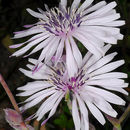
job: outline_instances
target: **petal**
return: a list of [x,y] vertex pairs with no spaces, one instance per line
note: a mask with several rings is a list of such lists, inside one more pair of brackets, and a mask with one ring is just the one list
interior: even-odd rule
[[[42,100],[49,96],[53,94],[55,91],[56,93],[56,89],[54,92],[54,90],[52,91],[47,93],[47,92],[39,96],[31,101],[30,101],[20,108],[22,110],[26,110],[36,105],[42,101],[44,101]],[[43,91],[44,91],[44,90],[43,89]]]
[[102,74],[113,71],[114,70],[120,66],[124,64],[124,60],[120,60],[118,61],[112,62],[102,67],[97,70],[96,70],[90,74],[92,75],[90,76],[94,76],[97,75]]
[[56,66],[59,61],[61,57],[63,52],[65,39],[63,38],[62,38],[57,49],[55,57],[55,64]]
[[128,92],[121,88],[116,86],[117,87],[113,86],[100,86],[108,90],[116,91],[122,93],[126,95],[128,95]]
[[61,0],[60,3],[62,6],[66,7],[67,5],[67,0]]
[[53,43],[48,52],[49,53],[46,53],[45,59],[45,63],[49,62],[51,59],[53,55],[54,57],[54,54],[56,51],[59,44],[60,38],[58,37]]
[[27,30],[23,31],[19,32],[21,33],[15,34],[13,39],[21,38],[24,37],[34,34],[40,33],[44,33],[45,31],[45,30],[41,28],[34,26],[36,27],[33,27]]
[[[105,22],[107,23],[95,23],[97,24],[89,23],[91,24],[87,23],[87,25],[95,25],[93,26],[97,25],[102,26],[106,26],[110,27],[108,26],[115,27],[121,26],[125,24],[125,21],[121,20],[117,20],[119,21],[113,21],[109,23]],[[81,23],[81,25],[86,25],[86,23]]]
[[115,37],[111,36],[104,37],[97,34],[98,33],[93,33],[94,36],[98,38],[104,42],[112,44],[117,44],[117,39]]
[[70,36],[70,41],[72,48],[73,54],[76,62],[78,66],[78,68],[80,68],[82,64],[82,55],[77,46],[73,38],[71,37]]
[[83,63],[83,66],[86,64],[92,55],[93,54],[88,51],[83,58],[82,65]]
[[[93,56],[89,58],[84,67],[84,69],[88,68],[92,65],[96,63],[102,56],[98,57],[98,59],[95,55],[91,55]],[[111,45],[107,44],[109,45],[107,45],[103,47],[102,46],[102,50],[104,50],[104,55],[111,47]]]
[[103,56],[102,51],[101,53],[100,48],[98,48],[92,44],[91,45],[91,41],[85,38],[84,37],[84,36],[79,33],[74,33],[73,36],[81,42],[89,51],[97,57],[99,57]]
[[73,11],[73,9],[77,9],[79,5],[81,0],[73,0],[73,2],[71,6],[71,11]]
[[82,118],[83,116],[85,130],[89,130],[89,122],[88,115],[88,111],[83,101],[79,96],[78,94],[75,94],[78,102],[81,114]]
[[104,97],[94,92],[91,92],[86,89],[86,88],[84,89],[83,90],[81,93],[85,101],[88,101],[94,103],[100,110],[113,117],[116,117],[117,115],[117,113],[107,101],[104,100],[106,99],[102,98]]
[[105,56],[98,61],[94,64],[88,68],[86,72],[89,73],[90,73],[95,70],[98,69],[106,64],[112,60],[117,54],[115,51],[114,53],[112,53],[108,55]]
[[27,45],[21,49],[12,54],[12,56],[19,56],[23,54],[27,51],[32,47],[42,41],[48,37],[49,37],[49,34],[48,34],[46,35],[45,35],[42,37],[35,40],[31,42]]
[[35,93],[36,92],[41,90],[41,88],[38,88],[38,89],[27,91],[16,94],[16,96],[29,96]]
[[79,8],[77,12],[79,11],[80,12],[84,10],[91,5],[94,0],[85,0],[84,2]]
[[100,110],[109,115],[113,117],[116,117],[117,115],[117,113],[112,107],[109,103],[101,98],[97,98],[98,100],[99,101],[94,101],[94,103]]
[[8,46],[11,48],[16,48],[20,47],[25,44],[27,43],[35,40],[42,37],[43,36],[47,34],[48,33],[41,33],[39,34],[38,34],[32,37],[28,40],[26,42],[14,45]]
[[97,25],[101,23],[103,24],[104,23],[109,23],[120,18],[120,14],[119,13],[113,14],[111,15],[105,16],[98,18],[90,19],[89,16],[87,16],[81,19],[84,21],[85,25],[96,25],[97,23]]
[[117,4],[115,3],[117,2],[112,2],[110,3],[96,11],[86,16],[88,17],[91,18],[89,17],[93,18],[95,16],[99,16],[104,14],[108,12],[114,8],[115,8]]
[[50,95],[56,92],[55,88],[57,87],[51,87],[53,88],[48,88],[42,91],[40,91],[32,95],[24,101],[24,103],[27,102],[29,102],[33,100],[38,97],[42,96],[43,94],[43,96],[48,94],[48,97],[50,93]]
[[69,75],[69,77],[75,77],[73,76],[77,73],[78,69],[77,65],[74,58],[70,45],[70,43],[68,39],[66,39],[66,44],[65,42],[66,46],[66,62],[67,68]]
[[83,15],[87,14],[94,11],[99,9],[105,6],[106,4],[106,2],[104,1],[102,1],[89,8],[85,10],[84,9]]
[[72,101],[72,115],[75,126],[75,130],[80,130],[80,118],[79,114],[78,107],[75,96]]
[[49,114],[48,118],[44,121],[43,122],[41,125],[44,125],[46,121],[48,121],[49,118],[55,113],[58,106],[60,102],[64,96],[64,94],[62,94],[56,102],[53,107]]
[[112,78],[108,79],[104,79],[96,80],[89,80],[85,83],[89,85],[95,85],[104,86],[108,85],[106,86],[116,86],[124,84],[124,80],[120,79]]
[[[77,32],[82,34],[84,35],[84,37],[85,37],[90,40],[91,40],[91,44],[93,44],[97,47],[101,47],[104,46],[104,42],[98,38],[93,35],[93,33],[97,33],[102,36],[105,37],[106,37],[105,32],[101,30],[97,30],[92,28],[90,28],[87,26],[80,26],[82,27],[78,28]],[[85,33],[85,36],[84,34],[82,33]]]
[[51,42],[50,40],[50,42],[42,51],[39,58],[38,59],[38,63],[40,63],[46,56],[46,55],[49,51],[53,43],[55,43],[57,39],[56,35]]
[[125,101],[118,96],[112,93],[102,89],[90,86],[87,86],[86,89],[87,90],[92,93],[95,94],[93,93],[100,95],[100,97],[104,98],[106,100],[111,103],[118,105],[125,105]]
[[33,16],[37,18],[42,18],[40,19],[46,20],[47,18],[45,14],[38,13],[28,8],[26,10]]
[[124,25],[125,23],[125,21],[121,20],[117,20],[119,21],[112,21],[114,22],[103,24],[106,26],[116,26],[114,27],[118,26],[117,27],[120,26]]
[[63,93],[64,92],[58,92],[60,91],[57,92],[51,96],[40,106],[39,110],[38,110],[36,115],[38,115],[37,121],[38,119],[38,121],[42,119],[42,118],[47,112],[51,110],[56,102],[60,97]]
[[16,48],[20,47],[26,43],[25,41],[24,43],[22,43],[14,45],[9,46],[9,48]]
[[48,75],[46,75],[43,73],[37,73],[33,74],[32,71],[28,71],[24,69],[20,68],[19,70],[23,73],[25,74],[23,75],[27,75],[26,76],[31,78],[34,79],[39,79],[37,80],[44,79],[48,79]]
[[[118,28],[110,27],[96,26],[82,26],[82,24],[80,28],[85,31],[88,32],[89,32],[93,33],[91,32],[95,33],[96,31],[96,33],[100,32],[100,35],[102,32],[102,35],[107,36],[112,35],[116,35],[120,33],[120,29]],[[104,34],[103,35],[103,33],[104,33]]]
[[106,121],[105,120],[104,116],[102,114],[95,105],[88,101],[85,101],[85,102],[87,105],[90,111],[97,120],[103,125],[104,125]]
[[21,87],[17,88],[17,90],[25,90],[26,91],[31,90],[34,89],[32,90],[39,88],[43,88],[44,89],[48,87],[52,86],[49,82],[45,81],[36,81],[32,82],[29,82],[25,85]]
[[25,56],[28,56],[44,48],[45,47],[53,40],[54,36],[51,36],[47,38],[42,42],[40,43],[27,55]]
[[35,65],[37,62],[37,60],[32,58],[28,58],[28,61],[33,64]]
[[[105,45],[101,42],[104,42],[112,44],[117,44],[117,39],[119,34],[117,34],[117,36],[115,35],[108,34],[108,33],[100,29],[99,30],[95,28],[96,29],[92,28],[90,29],[88,26],[84,27],[86,26],[82,26],[78,29],[78,33],[79,32],[83,34],[84,31],[86,33],[85,37],[90,40],[92,41],[95,46],[99,47]],[[121,38],[119,35],[119,39]],[[95,39],[97,39],[96,41],[95,43]]]
[[[89,43],[91,43],[93,46],[95,46],[95,47],[99,51],[104,54],[104,51],[101,49],[102,46],[104,46],[104,43],[99,39],[95,37],[93,35],[92,36],[90,32],[86,32],[86,30],[82,29],[80,30],[80,28],[78,30],[75,31],[78,33],[78,36],[80,34],[81,35],[82,34],[83,37],[88,41],[89,41]],[[84,30],[84,31],[83,31]],[[85,31],[85,32],[84,32]],[[95,42],[96,41],[96,42]]]
[[110,72],[112,73],[108,73],[95,76],[91,78],[92,80],[97,79],[103,79],[116,78],[127,78],[128,77],[127,74],[120,72]]
[[58,106],[64,96],[64,92],[58,99],[54,105],[52,109],[49,114],[48,118],[49,118],[55,113]]

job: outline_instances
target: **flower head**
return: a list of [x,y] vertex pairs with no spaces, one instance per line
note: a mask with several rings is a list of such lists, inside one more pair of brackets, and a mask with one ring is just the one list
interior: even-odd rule
[[[113,117],[117,117],[117,112],[113,109],[110,103],[118,105],[125,105],[125,101],[118,96],[108,91],[115,91],[120,92],[127,95],[128,93],[123,89],[129,85],[121,78],[127,78],[127,74],[120,72],[111,72],[123,64],[124,64],[124,60],[121,60],[109,63],[113,59],[117,53],[112,53],[103,57],[98,58],[88,52],[83,59],[82,65],[77,71],[77,73],[74,73],[74,69],[66,70],[66,64],[64,61],[65,58],[61,58],[59,63],[55,67],[54,63],[55,57],[47,64],[40,63],[41,67],[40,71],[34,74],[30,70],[20,69],[21,73],[22,72],[27,76],[34,79],[38,81],[31,82],[24,86],[18,88],[18,90],[22,90],[24,92],[19,93],[18,96],[31,96],[24,101],[25,105],[22,106],[21,109],[24,110],[28,109],[36,105],[41,102],[41,105],[37,112],[36,112],[34,117],[37,118],[38,121],[42,119],[45,114],[49,112],[48,118],[42,123],[44,123],[54,114],[61,100],[65,97],[69,107],[71,109],[74,122],[76,130],[84,129],[89,130],[88,108],[92,114],[102,125],[106,123],[102,112],[107,114]],[[28,60],[33,64],[29,64],[26,66],[30,69],[32,69],[37,61],[38,60],[32,59]],[[108,44],[107,46],[103,47],[103,50],[106,52],[110,47]],[[69,76],[68,72],[69,73],[73,73],[73,76]]]
[[10,125],[10,126],[16,130],[27,130],[28,127],[28,130],[33,130],[35,129],[31,126],[27,124],[24,125],[23,123],[23,119],[20,113],[19,113],[15,110],[9,108],[5,108],[7,109],[4,109],[5,114],[5,118],[6,120]]
[[25,57],[34,53],[42,49],[42,51],[38,60],[36,64],[37,65],[43,60],[45,60],[45,63],[49,62],[51,58],[55,55],[55,64],[57,64],[61,57],[63,53],[64,48],[65,46],[66,52],[66,58],[71,60],[71,64],[69,64],[67,59],[67,65],[72,66],[74,65],[72,64],[76,64],[77,68],[81,67],[82,60],[82,56],[79,50],[75,41],[76,40],[77,40],[83,44],[91,53],[98,57],[103,56],[104,54],[104,49],[103,51],[101,47],[105,44],[104,43],[116,44],[118,39],[122,39],[124,35],[120,34],[120,30],[118,26],[124,25],[125,22],[121,20],[117,20],[120,18],[120,14],[115,12],[117,11],[114,9],[116,6],[116,2],[112,2],[108,4],[104,1],[102,1],[94,5],[92,5],[93,0],[85,0],[83,4],[80,5],[80,0],[74,0],[71,6],[72,7],[67,7],[67,0],[61,0],[59,7],[55,7],[51,9],[49,9],[45,4],[46,10],[47,11],[43,11],[43,10],[38,8],[39,12],[40,13],[30,10],[32,9],[27,9],[28,12],[33,16],[39,19],[40,20],[36,23],[32,25],[27,25],[23,26],[28,29],[27,30],[18,32],[16,32],[14,38],[20,38],[32,35],[34,35],[28,40],[26,42],[11,46],[9,47],[16,48],[20,47],[24,45],[26,45],[24,47],[14,53],[12,56],[19,56],[24,54],[33,47],[35,46],[35,48],[27,55]]

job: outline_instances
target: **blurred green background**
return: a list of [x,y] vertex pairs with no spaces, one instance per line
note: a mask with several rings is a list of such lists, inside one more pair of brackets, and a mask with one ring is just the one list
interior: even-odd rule
[[[9,58],[9,56],[16,50],[12,49],[9,49],[8,46],[13,44],[20,43],[26,40],[26,38],[19,39],[15,40],[12,40],[11,37],[13,37],[13,32],[21,30],[23,30],[23,25],[35,23],[37,20],[29,14],[27,13],[26,8],[30,8],[34,10],[37,10],[37,8],[41,8],[45,11],[44,4],[47,4],[50,8],[58,5],[59,0],[0,0],[0,72],[3,76],[7,82],[10,88],[14,95],[17,93],[16,88],[19,86],[26,84],[26,82],[30,81],[32,80],[26,77],[21,73],[17,70],[21,67],[26,68],[25,66],[27,63],[27,58],[18,57],[20,58],[13,57]],[[121,13],[121,19],[123,19],[126,21],[126,25],[122,27],[121,28],[121,33],[124,34],[124,40],[120,41],[118,41],[118,44],[113,46],[110,50],[110,52],[116,51],[119,53],[116,59],[125,59],[126,63],[118,70],[127,73],[129,77],[126,81],[129,83],[130,79],[130,1],[126,0],[115,0],[118,4],[117,8],[117,12]],[[65,102],[63,101],[60,105],[57,111],[53,117],[47,122],[46,127],[47,130],[74,130],[74,127],[72,119],[69,111],[67,107]],[[6,94],[3,89],[1,85],[0,86],[0,130],[11,130],[10,126],[5,122],[4,117],[3,108],[12,107]],[[92,122],[97,130],[112,130],[112,125],[110,124],[108,120],[107,123],[103,126],[100,125],[96,119],[95,120],[91,114],[89,115],[90,119],[90,122]],[[114,108],[118,111],[119,115],[118,117],[120,117],[128,105],[130,101],[130,97],[124,96],[121,93],[120,96],[122,95],[122,97],[127,103],[125,107],[120,107],[114,106]],[[123,130],[130,130],[130,120],[129,116],[127,116],[127,120],[126,118],[122,125],[123,126]],[[25,117],[27,117],[32,114],[35,109],[37,109],[38,108],[33,108],[25,113]],[[24,100],[16,97],[17,102],[19,102]],[[32,57],[36,57],[39,55],[38,53],[31,56]],[[81,48],[82,53],[83,53],[87,51]],[[101,1],[102,0],[95,0],[94,3]],[[130,89],[129,88],[126,90],[130,92]],[[111,0],[107,0],[107,2],[111,2]],[[71,3],[71,0],[68,0],[69,3]],[[33,124],[33,120],[31,123]]]

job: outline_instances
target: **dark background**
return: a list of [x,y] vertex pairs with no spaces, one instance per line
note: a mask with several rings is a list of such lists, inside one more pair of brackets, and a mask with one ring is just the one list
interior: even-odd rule
[[[44,11],[44,4],[47,4],[50,8],[58,5],[59,0],[0,0],[0,73],[2,74],[9,86],[14,95],[17,93],[16,88],[22,85],[27,84],[25,83],[32,80],[28,78],[23,75],[18,69],[21,67],[25,68],[25,66],[27,62],[27,58],[18,57],[18,58],[14,57],[10,58],[8,57],[16,50],[12,49],[9,49],[8,46],[16,43],[20,43],[26,40],[26,38],[19,39],[15,40],[12,40],[11,37],[13,37],[13,32],[21,30],[23,30],[23,25],[35,23],[37,20],[29,14],[27,13],[26,8],[30,8],[35,11],[38,7],[43,9]],[[118,70],[127,73],[129,77],[126,81],[129,82],[130,78],[130,1],[126,0],[115,0],[118,4],[117,8],[117,12],[121,13],[121,19],[123,19],[126,21],[126,25],[122,27],[121,28],[121,33],[125,35],[124,40],[120,41],[118,41],[118,44],[113,46],[110,50],[110,52],[116,51],[120,54],[114,59],[125,59],[126,63]],[[55,115],[50,119],[46,125],[47,129],[71,130],[75,129],[74,128],[70,113],[69,112],[64,101],[63,101]],[[0,86],[0,130],[11,130],[10,126],[5,122],[4,117],[3,108],[12,107],[6,94],[3,89],[1,85]],[[112,125],[107,121],[107,122],[104,127],[103,125],[102,127],[90,114],[90,122],[95,125],[96,129],[99,130],[103,129],[104,130],[110,130],[112,129]],[[121,115],[124,111],[129,103],[130,99],[129,97],[123,96],[122,97],[127,103],[125,107],[120,107],[114,106],[117,111],[119,112],[119,118]],[[130,118],[127,117],[127,118],[122,125],[123,125],[123,130],[130,130]],[[29,111],[25,114],[25,118],[26,117],[32,114],[35,108]],[[16,98],[17,102],[24,100],[17,97]],[[39,53],[33,55],[30,57],[37,57]],[[94,3],[101,1],[102,0],[95,0]],[[107,2],[111,2],[111,0],[107,0]],[[71,0],[67,0],[70,2],[71,4]],[[82,53],[85,53],[84,49]],[[127,89],[127,91],[130,91],[130,89]]]

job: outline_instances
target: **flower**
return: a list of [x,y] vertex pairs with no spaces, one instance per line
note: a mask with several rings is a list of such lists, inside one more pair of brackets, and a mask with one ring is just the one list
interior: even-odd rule
[[[38,8],[39,13],[31,10],[30,8],[26,10],[33,16],[39,19],[37,23],[31,25],[27,25],[23,26],[28,29],[24,31],[15,32],[14,38],[15,39],[33,35],[30,39],[23,43],[17,44],[9,47],[13,48],[17,48],[23,46],[25,46],[11,55],[14,56],[19,56],[24,54],[33,47],[35,47],[29,54],[25,56],[25,57],[30,55],[42,49],[42,51],[36,64],[37,68],[40,62],[44,60],[46,64],[55,55],[55,64],[57,64],[63,53],[64,47],[66,51],[66,57],[67,59],[71,58],[71,63],[69,66],[73,66],[73,64],[77,64],[77,68],[81,68],[82,56],[77,45],[77,40],[83,44],[91,53],[98,57],[103,56],[105,51],[100,48],[106,43],[117,44],[118,39],[122,40],[124,35],[120,34],[120,29],[117,27],[125,24],[124,20],[117,20],[120,18],[120,14],[115,12],[117,11],[114,9],[117,5],[115,1],[108,4],[104,1],[102,1],[94,5],[92,5],[93,0],[87,0],[80,6],[80,0],[74,0],[71,6],[67,8],[67,0],[61,0],[59,6],[60,7],[55,7],[50,10],[46,4],[45,7],[47,11],[43,11],[43,10]],[[67,66],[68,66],[68,59],[67,61]]]
[[[34,74],[32,74],[31,70],[20,69],[20,71],[29,77],[37,81],[27,83],[26,85],[18,88],[18,90],[23,90],[16,96],[29,96],[24,102],[25,104],[19,108],[22,110],[26,110],[40,103],[41,105],[37,112],[34,114],[34,118],[37,118],[38,121],[42,119],[45,114],[49,112],[48,118],[41,124],[43,124],[55,113],[58,106],[61,101],[64,97],[67,102],[68,106],[72,112],[72,114],[76,130],[84,129],[89,130],[88,108],[93,116],[103,125],[105,124],[105,120],[103,115],[101,111],[113,117],[117,117],[117,112],[113,109],[110,103],[118,105],[125,105],[125,101],[118,96],[108,91],[114,91],[122,93],[128,95],[128,93],[123,89],[129,85],[121,78],[127,78],[127,74],[120,72],[111,72],[120,66],[124,64],[124,60],[121,60],[109,63],[117,54],[116,52],[107,55],[103,57],[98,58],[89,52],[88,52],[83,59],[82,65],[80,69],[78,69],[77,74],[73,72],[73,69],[67,70],[66,68],[65,57],[61,58],[59,63],[55,67],[54,63],[55,57],[47,64],[40,63],[41,67],[40,71]],[[32,69],[37,61],[38,60],[32,59],[28,60],[33,64],[29,64],[26,66],[30,69]],[[102,48],[105,52],[111,47],[108,45]],[[68,73],[73,73],[73,74],[70,78]]]
[[22,115],[15,110],[9,108],[5,108],[7,109],[4,109],[5,114],[5,118],[6,120],[10,125],[10,126],[16,130],[27,130],[28,127],[28,130],[33,130],[35,129],[31,126],[27,124],[23,124],[23,120]]

